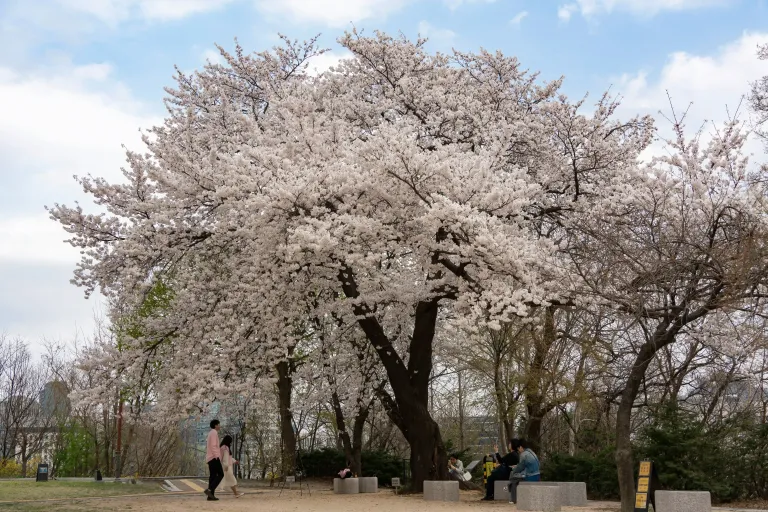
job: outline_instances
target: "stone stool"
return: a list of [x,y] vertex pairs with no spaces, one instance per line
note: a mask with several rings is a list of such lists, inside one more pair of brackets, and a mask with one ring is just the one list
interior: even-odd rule
[[558,486],[561,491],[561,506],[570,506],[583,507],[587,506],[587,490],[585,482],[558,482],[540,481],[538,482],[521,482],[521,486],[525,485],[552,486]]
[[517,510],[524,511],[551,512],[557,512],[561,511],[561,488],[555,485],[546,486],[542,485],[519,485],[517,492]]
[[459,481],[424,481],[424,499],[427,501],[448,501],[459,502]]
[[344,479],[336,478],[334,480],[334,494],[358,494],[360,491],[359,478],[348,478]]
[[359,477],[359,493],[378,493],[378,477]]
[[703,491],[655,491],[655,508],[656,512],[711,512],[711,496],[709,492]]
[[498,480],[494,482],[494,501],[509,501],[510,495],[508,488],[509,482],[505,480]]

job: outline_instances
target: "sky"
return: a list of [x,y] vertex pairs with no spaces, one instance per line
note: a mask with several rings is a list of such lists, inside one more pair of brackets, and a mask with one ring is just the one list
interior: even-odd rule
[[[277,43],[279,33],[301,40],[320,34],[320,43],[331,51],[309,65],[320,72],[345,55],[335,40],[352,25],[369,33],[375,30],[429,38],[429,49],[442,52],[487,49],[517,56],[526,68],[539,72],[545,81],[565,76],[563,91],[572,98],[588,97],[595,100],[606,90],[622,97],[621,117],[646,114],[670,113],[668,94],[678,112],[690,105],[688,124],[692,130],[735,114],[750,82],[768,74],[768,62],[757,60],[757,45],[768,43],[768,0],[0,0],[0,279],[0,333],[25,339],[39,354],[43,341],[66,342],[89,337],[105,308],[99,296],[86,300],[82,291],[69,282],[80,253],[64,242],[68,234],[46,216],[45,205],[80,203],[84,209],[94,209],[73,178],[90,174],[120,181],[125,148],[142,151],[140,131],[162,122],[164,87],[173,85],[174,66],[189,72],[219,57],[215,43],[232,50],[236,38],[247,51],[262,51]],[[764,148],[755,142],[749,146],[756,161],[768,161]],[[743,105],[739,117],[748,121],[749,113]],[[652,151],[664,150],[658,142]]]

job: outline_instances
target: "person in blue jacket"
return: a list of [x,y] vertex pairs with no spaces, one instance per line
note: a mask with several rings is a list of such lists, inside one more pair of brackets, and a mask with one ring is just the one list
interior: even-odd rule
[[511,471],[509,480],[510,503],[516,503],[517,499],[517,487],[519,483],[524,481],[531,482],[537,482],[541,480],[539,458],[531,448],[531,444],[524,439],[520,439],[518,444],[519,462]]

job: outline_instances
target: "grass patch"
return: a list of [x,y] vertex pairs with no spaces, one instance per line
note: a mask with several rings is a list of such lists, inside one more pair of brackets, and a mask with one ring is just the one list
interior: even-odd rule
[[[2,502],[15,501],[65,499],[72,499],[90,497],[104,497],[122,495],[161,492],[160,484],[122,484],[106,481],[102,483],[73,481],[59,481],[37,482],[29,480],[13,480],[9,481],[0,481],[0,507],[6,508]],[[50,505],[45,509],[50,510]]]

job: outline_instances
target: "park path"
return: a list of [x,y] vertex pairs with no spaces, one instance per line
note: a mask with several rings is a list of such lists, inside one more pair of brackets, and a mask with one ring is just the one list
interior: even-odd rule
[[[254,490],[244,489],[246,495],[238,499],[229,494],[220,494],[220,501],[214,504],[207,501],[203,495],[170,493],[160,496],[144,496],[98,500],[98,504],[90,500],[77,503],[71,503],[61,508],[56,507],[50,510],[97,510],[107,512],[127,511],[134,512],[191,512],[216,510],[238,512],[280,511],[285,512],[337,512],[341,510],[362,510],[369,512],[445,512],[447,507],[453,512],[492,510],[515,511],[516,507],[504,502],[484,502],[479,500],[477,492],[462,492],[460,503],[426,502],[419,496],[396,496],[387,491],[383,491],[376,494],[356,495],[336,495],[327,490],[313,490],[310,496],[305,489],[302,494],[297,490],[286,490],[281,494],[276,490]],[[595,503],[586,508],[564,507],[563,512],[613,512],[617,510],[616,504]]]
[[[453,512],[473,511],[514,511],[517,507],[504,502],[487,502],[479,500],[479,494],[475,492],[462,492],[460,503],[426,502],[418,495],[396,496],[389,491],[383,490],[376,494],[354,495],[336,495],[327,489],[312,489],[311,496],[305,488],[302,493],[297,489],[287,489],[280,493],[279,488],[245,488],[246,495],[238,499],[230,494],[219,493],[220,501],[214,504],[207,501],[202,493],[168,493],[157,495],[141,495],[125,497],[72,500],[46,504],[46,510],[68,512],[84,511],[89,512],[198,512],[222,511],[243,512],[278,511],[285,512],[337,512],[341,510],[362,510],[367,512],[444,512],[449,509]],[[620,504],[613,502],[591,502],[588,507],[563,507],[563,512],[617,512]],[[756,509],[712,508],[719,512],[768,512]]]

